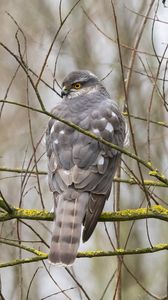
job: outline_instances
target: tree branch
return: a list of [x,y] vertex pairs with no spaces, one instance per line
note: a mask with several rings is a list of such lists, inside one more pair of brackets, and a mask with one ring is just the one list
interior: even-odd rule
[[168,186],[168,178],[158,171],[158,169],[154,168],[151,163],[146,161],[140,157],[128,151],[124,148],[122,148],[105,140],[102,138],[93,134],[92,132],[85,130],[72,122],[66,120],[60,117],[57,117],[54,115],[45,110],[42,110],[19,103],[13,101],[1,100],[0,99],[0,103],[7,103],[13,105],[19,106],[21,107],[30,109],[30,110],[38,112],[48,116],[61,122],[73,128],[87,136],[88,136],[109,147],[116,150],[121,152],[135,160],[140,163],[144,166],[150,170],[149,175],[156,177],[159,180],[164,183]]
[[[160,205],[155,205],[148,208],[128,209],[115,212],[103,212],[99,220],[101,222],[108,222],[127,221],[145,219],[150,218],[154,218],[166,221],[168,221],[168,209],[165,208]],[[9,221],[7,220],[16,219],[23,219],[36,220],[49,221],[53,221],[54,217],[54,213],[49,212],[44,210],[29,209],[25,209],[12,207],[12,211],[10,212],[0,212],[0,222]],[[0,197],[0,208],[4,208],[3,198],[2,200]]]
[[[49,173],[46,171],[42,170],[38,170],[38,172],[34,170],[30,170],[21,168],[12,168],[0,166],[0,172],[7,172],[12,173],[25,174],[40,175],[46,175]],[[113,182],[118,182],[125,183],[131,185],[137,185],[138,183],[135,178],[131,178],[127,179],[118,177],[114,177],[113,180]],[[144,180],[144,185],[148,186],[167,187],[167,184],[154,180]]]
[[[157,244],[152,247],[129,249],[126,250],[121,248],[119,249],[115,249],[115,251],[100,251],[102,250],[91,251],[79,252],[77,256],[79,258],[92,258],[96,257],[115,256],[131,255],[136,254],[143,254],[152,253],[165,250],[168,250],[168,244]],[[5,267],[18,265],[26,263],[30,263],[47,259],[49,255],[45,253],[29,247],[9,241],[3,240],[0,239],[0,243],[5,244],[23,249],[28,251],[29,252],[36,254],[36,256],[34,257],[22,259],[17,259],[4,263],[0,263],[0,268],[4,268]]]
[[126,250],[121,248],[114,251],[99,251],[101,250],[93,251],[79,252],[77,257],[90,257],[88,258],[96,257],[113,256],[127,255],[138,254],[143,254],[152,253],[165,250],[168,250],[168,244],[156,244],[158,245],[154,245],[151,249],[151,247],[143,248],[130,249]]

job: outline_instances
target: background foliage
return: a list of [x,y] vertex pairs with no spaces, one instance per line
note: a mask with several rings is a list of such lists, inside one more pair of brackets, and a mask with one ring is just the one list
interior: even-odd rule
[[[127,209],[147,208],[156,204],[167,208],[168,198],[167,194],[168,176],[168,148],[167,137],[168,123],[167,119],[168,105],[167,99],[168,31],[167,7],[160,1],[115,1],[105,0],[79,1],[65,0],[61,1],[43,0],[17,1],[1,0],[0,65],[1,132],[0,137],[0,184],[1,188],[0,219],[7,210],[10,216],[9,208],[4,206],[6,202],[15,207],[50,211],[53,205],[47,182],[47,164],[45,150],[44,134],[49,117],[48,113],[59,100],[60,85],[65,75],[76,69],[89,69],[102,79],[112,98],[116,99],[125,115],[130,131],[130,146],[126,150],[142,159],[149,166],[147,168],[129,155],[123,153],[121,169],[116,176],[111,196],[104,210],[113,211]],[[124,256],[85,258],[78,258],[72,268],[59,268],[49,265],[44,255],[39,262],[14,265],[14,260],[27,258],[31,261],[30,247],[47,254],[50,242],[52,223],[48,221],[17,219],[1,222],[0,231],[0,267],[9,262],[10,267],[1,269],[0,299],[74,299],[116,299],[120,300],[135,299],[168,299],[168,262],[167,251],[160,251],[155,253]],[[157,244],[166,244],[168,239],[167,222],[162,220],[145,218],[141,220],[132,220],[132,214],[127,211],[129,222],[117,222],[99,223],[91,239],[80,247],[80,251],[100,250],[112,251],[117,248],[128,249],[152,249]],[[40,110],[36,111],[16,105],[16,103]],[[163,213],[158,210],[157,216]],[[15,102],[10,104],[4,101]],[[163,214],[167,215],[167,209]]]

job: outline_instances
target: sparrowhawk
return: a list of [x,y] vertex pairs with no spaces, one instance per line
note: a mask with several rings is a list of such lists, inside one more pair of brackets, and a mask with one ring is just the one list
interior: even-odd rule
[[[107,146],[96,140],[53,118],[52,117],[49,121],[46,133],[46,144],[48,160],[48,177],[50,190],[53,192],[54,200],[54,209],[55,217],[49,257],[50,262],[66,265],[71,265],[74,261],[76,257],[80,241],[82,223],[84,227],[82,237],[84,242],[88,240],[92,233],[96,225],[105,203],[109,196],[111,190],[112,182],[121,154],[120,152]],[[62,95],[63,99],[52,111],[53,115],[74,123],[80,127],[118,146],[123,147],[124,140],[126,135],[125,122],[115,101],[111,100],[109,95],[105,88],[97,77],[89,71],[82,70],[71,72],[64,80],[62,86]]]

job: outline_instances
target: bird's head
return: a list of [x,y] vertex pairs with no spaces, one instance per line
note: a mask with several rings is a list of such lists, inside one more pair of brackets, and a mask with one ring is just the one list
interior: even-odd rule
[[63,97],[66,96],[69,98],[71,98],[82,95],[91,91],[97,86],[101,84],[99,80],[94,74],[89,71],[85,70],[79,70],[81,71],[76,71],[72,72],[68,75],[67,75],[63,81],[62,86],[61,96]]

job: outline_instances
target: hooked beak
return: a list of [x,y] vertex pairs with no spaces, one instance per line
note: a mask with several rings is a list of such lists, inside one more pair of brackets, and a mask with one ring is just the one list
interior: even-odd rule
[[69,90],[67,86],[63,86],[62,90],[61,91],[61,96],[62,98],[68,94],[69,92]]

